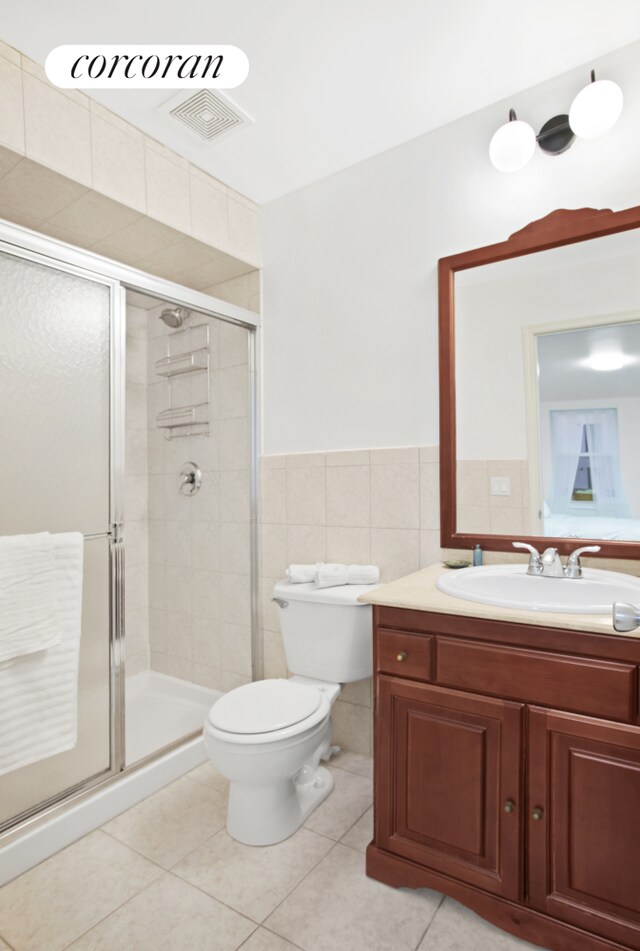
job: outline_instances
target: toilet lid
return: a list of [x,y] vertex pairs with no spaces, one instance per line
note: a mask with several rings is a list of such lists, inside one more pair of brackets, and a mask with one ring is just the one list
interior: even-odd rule
[[312,687],[282,679],[271,679],[255,682],[235,688],[215,702],[209,714],[210,723],[218,729],[229,733],[242,734],[260,734],[280,730],[300,722],[315,713],[320,705],[322,697],[321,693]]

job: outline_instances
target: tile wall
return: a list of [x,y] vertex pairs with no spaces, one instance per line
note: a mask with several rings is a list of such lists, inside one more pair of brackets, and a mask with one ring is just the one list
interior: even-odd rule
[[[288,564],[323,561],[379,565],[384,583],[407,574],[440,559],[438,447],[418,447],[272,456],[261,457],[261,575],[264,666],[265,677],[288,676],[276,611],[270,599],[273,584],[282,578]],[[358,753],[371,753],[371,684],[369,680],[346,686],[333,711],[335,742]]]
[[[225,691],[251,680],[249,504],[249,423],[248,332],[243,328],[194,314],[192,324],[208,323],[210,332],[210,363],[211,415],[210,434],[167,439],[156,423],[157,413],[167,407],[167,383],[155,373],[155,361],[166,354],[167,327],[157,318],[161,307],[147,311],[148,342],[147,385],[148,469],[148,581],[150,669]],[[204,473],[198,494],[188,498],[178,491],[178,473],[183,462],[194,461]],[[192,387],[200,384],[192,377]]]
[[[529,495],[529,460],[461,460],[457,462],[458,523],[460,532],[520,535],[531,531],[531,511]],[[506,477],[509,481],[509,495],[491,495],[491,477]]]
[[0,217],[207,293],[212,287],[256,270],[261,264],[258,206],[78,91],[53,88],[39,65],[0,41]]

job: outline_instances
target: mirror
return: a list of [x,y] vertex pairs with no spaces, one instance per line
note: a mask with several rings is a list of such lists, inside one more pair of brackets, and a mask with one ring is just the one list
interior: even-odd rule
[[512,540],[522,539],[568,552],[577,547],[576,540],[599,543],[607,557],[640,557],[640,208],[616,213],[587,210],[557,212],[517,233],[506,242],[440,260],[441,474],[442,543],[444,547],[510,550]]

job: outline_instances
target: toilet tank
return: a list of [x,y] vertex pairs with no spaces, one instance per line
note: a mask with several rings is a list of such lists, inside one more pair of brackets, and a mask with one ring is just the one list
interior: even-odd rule
[[282,580],[273,587],[273,598],[277,601],[282,636],[289,670],[293,674],[336,683],[345,683],[369,678],[372,674],[372,607],[357,602],[359,596],[374,589],[377,585],[348,585],[319,589],[313,584],[292,584]]

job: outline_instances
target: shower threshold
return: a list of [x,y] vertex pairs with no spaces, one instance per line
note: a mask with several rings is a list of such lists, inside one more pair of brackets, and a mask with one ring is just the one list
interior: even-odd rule
[[154,671],[145,671],[128,677],[126,683],[126,721],[125,754],[127,767],[203,727],[204,720],[213,702],[221,696],[221,692]]

